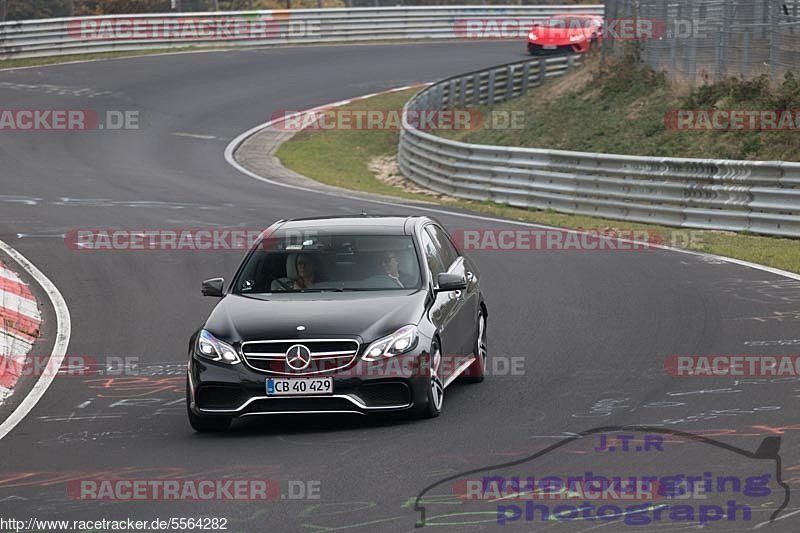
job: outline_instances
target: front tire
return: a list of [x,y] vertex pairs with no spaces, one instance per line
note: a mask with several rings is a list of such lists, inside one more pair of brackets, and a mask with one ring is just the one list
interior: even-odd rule
[[484,381],[488,354],[487,327],[486,313],[481,308],[478,318],[474,352],[476,359],[467,369],[462,379],[467,383],[479,383]]
[[197,415],[192,411],[190,406],[191,400],[191,394],[189,387],[188,379],[187,377],[186,392],[186,398],[187,412],[190,425],[197,432],[205,433],[208,432],[219,432],[227,430],[231,423],[231,418],[227,417],[202,417]]
[[427,383],[427,402],[420,414],[420,418],[434,418],[439,416],[442,410],[444,395],[444,386],[439,374],[441,362],[441,353],[437,344],[434,344],[431,349],[431,362],[429,376]]

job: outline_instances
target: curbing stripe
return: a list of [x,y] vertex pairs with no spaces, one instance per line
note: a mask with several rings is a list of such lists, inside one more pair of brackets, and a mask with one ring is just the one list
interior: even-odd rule
[[[32,388],[16,408],[0,426],[0,440],[13,430],[30,412],[45,393],[52,382],[61,366],[67,350],[71,334],[71,318],[64,298],[53,283],[34,265],[27,258],[0,239],[0,250],[9,256],[39,284],[50,300],[54,310],[56,319],[56,336],[52,352],[45,368]],[[0,385],[0,401],[10,394],[9,390]]]

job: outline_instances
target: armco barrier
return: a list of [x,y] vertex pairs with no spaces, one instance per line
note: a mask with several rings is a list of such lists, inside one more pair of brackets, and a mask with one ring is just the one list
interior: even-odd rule
[[[779,236],[800,237],[800,163],[645,157],[469,144],[450,140],[408,126],[401,134],[398,161],[402,173],[410,180],[429,189],[460,198],[488,201],[524,208],[549,209],[559,212],[691,228],[743,231]],[[577,60],[565,57],[546,60],[532,60],[504,65],[443,80],[421,91],[406,104],[405,110],[440,109],[498,103],[520,95],[546,77],[563,74]]]
[[[197,46],[255,46],[336,42],[361,42],[391,40],[435,40],[464,38],[464,21],[471,19],[496,19],[500,21],[538,19],[561,13],[580,13],[603,14],[603,5],[565,6],[533,6],[440,6],[229,12],[130,15],[15,21],[0,24],[0,59],[118,51],[125,51]],[[176,32],[165,38],[165,32]]]

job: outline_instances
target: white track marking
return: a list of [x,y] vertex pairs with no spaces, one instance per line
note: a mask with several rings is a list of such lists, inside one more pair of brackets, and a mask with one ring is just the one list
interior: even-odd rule
[[52,303],[56,317],[56,338],[52,353],[45,369],[29,393],[5,421],[0,424],[0,440],[9,433],[27,416],[45,393],[55,377],[62,363],[67,351],[71,334],[71,320],[65,300],[57,288],[40,270],[21,254],[0,239],[0,249],[22,267],[43,289]]
[[766,526],[770,525],[775,522],[786,519],[799,513],[800,513],[800,509],[794,511],[784,515],[779,516],[773,521],[765,521],[755,525],[753,529],[757,529]]
[[[282,119],[273,120],[254,127],[238,136],[228,144],[224,153],[225,160],[237,170],[251,178],[276,186],[322,195],[331,196],[407,209],[412,209],[445,215],[533,228],[551,230],[557,230],[579,235],[581,231],[533,223],[509,220],[487,216],[455,212],[447,210],[374,199],[370,199],[344,193],[337,193],[284,183],[268,179],[253,172],[238,163],[235,159],[234,155],[239,146],[253,135]],[[649,244],[650,247],[738,265],[762,271],[800,281],[800,275],[786,271],[742,260],[711,254],[680,249],[662,245]],[[401,87],[360,97],[315,107],[300,113],[308,113],[325,108],[339,107],[355,101],[362,100],[369,97],[401,91],[426,84]],[[601,236],[601,238],[624,243],[634,243],[632,240],[620,238]]]
[[181,132],[176,132],[171,134],[174,136],[190,138],[206,140],[217,140],[223,141],[228,140],[211,135],[197,134]]

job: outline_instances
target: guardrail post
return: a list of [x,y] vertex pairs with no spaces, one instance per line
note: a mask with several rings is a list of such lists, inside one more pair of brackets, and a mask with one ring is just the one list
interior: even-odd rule
[[521,94],[525,94],[527,92],[528,88],[530,72],[530,62],[525,62],[523,69],[522,85],[521,90]]
[[476,73],[473,77],[473,90],[472,101],[473,105],[480,105],[481,101],[480,96],[481,92],[480,87],[480,74]]
[[504,100],[508,100],[513,97],[514,81],[516,70],[516,65],[509,65],[507,69],[507,80],[505,93]]
[[750,34],[747,30],[743,35],[743,47],[741,57],[740,74],[746,79],[748,79],[750,75]]
[[541,84],[544,79],[546,75],[546,68],[547,62],[543,59],[541,59],[540,58],[538,68],[539,66],[539,70],[537,74],[537,84]]
[[774,81],[777,75],[778,65],[780,61],[780,28],[779,24],[780,16],[777,11],[780,7],[774,2],[769,7],[770,12],[769,39],[769,64],[769,71],[770,79]]
[[490,105],[494,103],[495,91],[496,75],[496,71],[493,69],[489,71],[488,87],[487,102]]
[[466,107],[466,78],[462,76],[459,80],[460,89],[459,87],[459,104],[462,108]]

